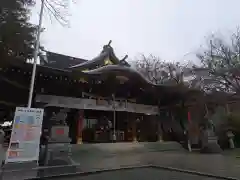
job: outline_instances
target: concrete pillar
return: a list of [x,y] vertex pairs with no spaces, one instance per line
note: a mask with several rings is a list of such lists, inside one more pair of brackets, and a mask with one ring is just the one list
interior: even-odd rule
[[84,114],[84,110],[79,110],[78,112],[77,127],[77,144],[82,144],[82,134],[83,128]]

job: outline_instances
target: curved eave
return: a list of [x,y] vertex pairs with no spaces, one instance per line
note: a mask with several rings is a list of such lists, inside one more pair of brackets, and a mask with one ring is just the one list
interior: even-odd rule
[[142,81],[150,85],[156,86],[156,84],[154,84],[148,80],[141,74],[135,70],[131,68],[123,66],[117,65],[109,65],[85,72],[83,73],[90,75],[104,75],[113,74],[117,76],[124,76],[128,78],[129,79],[133,79]]
[[137,71],[131,68],[117,65],[110,65],[86,72],[73,71],[72,73],[76,72],[76,76],[80,76],[85,77],[91,79],[101,79],[101,76],[104,80],[107,76],[107,78],[111,76],[116,77],[123,77],[129,80],[125,81],[129,84],[133,84],[137,85],[138,84],[140,88],[144,91],[153,92],[161,96],[165,94],[172,94],[179,95],[183,96],[187,94],[189,96],[197,94],[199,95],[199,93],[202,94],[202,92],[197,89],[189,88],[183,85],[175,85],[155,84],[153,83],[147,79],[141,74]]
[[[151,92],[155,92],[156,94],[160,94],[164,92],[171,94],[182,94],[200,92],[199,90],[187,88],[186,86],[180,85],[171,85],[155,84],[151,82],[147,79],[140,73],[134,69],[126,66],[116,65],[109,65],[101,67],[97,69],[91,70],[87,72],[82,72],[74,69],[70,70],[62,70],[38,65],[37,68],[37,74],[41,73],[50,75],[63,76],[73,79],[87,78],[88,79],[98,79],[102,77],[108,77],[108,75],[112,75],[116,77],[118,76],[122,76],[127,78],[130,84],[140,84],[140,87],[150,89],[152,89]],[[23,61],[9,61],[5,62],[4,61],[0,62],[0,69],[4,70],[6,68],[14,68],[21,69],[30,73],[31,73],[32,69],[32,64],[26,63],[21,62]]]
[[106,76],[111,74],[115,76],[123,76],[135,83],[141,83],[147,85],[144,87],[150,87],[155,89],[155,92],[165,92],[171,94],[173,93],[178,94],[184,94],[189,93],[189,95],[191,94],[200,93],[202,92],[197,89],[195,89],[189,88],[183,85],[171,85],[157,84],[153,83],[147,79],[140,73],[134,69],[129,67],[117,65],[110,65],[102,67],[96,69],[86,72],[83,73],[90,76],[102,76],[106,75]]

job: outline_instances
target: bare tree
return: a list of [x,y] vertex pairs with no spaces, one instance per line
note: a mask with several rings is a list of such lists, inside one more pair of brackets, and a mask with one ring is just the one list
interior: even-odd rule
[[[208,43],[207,48],[197,55],[203,65],[199,68],[196,68],[195,71],[197,74],[199,70],[203,73],[201,76],[202,80],[205,81],[205,88],[212,91],[220,91],[236,93],[240,93],[240,32],[238,28],[237,31],[229,38],[225,38],[216,36],[216,35],[212,36]],[[204,73],[205,70],[205,75]]]
[[[44,7],[48,16],[50,20],[51,21],[55,20],[59,22],[61,25],[66,26],[67,26],[69,22],[68,23],[69,11],[69,7],[71,2],[74,2],[74,0],[38,0],[41,1],[44,3]],[[27,3],[32,5],[36,4],[37,0],[23,0],[25,1],[29,2]]]
[[150,81],[156,84],[183,84],[188,86],[192,86],[190,82],[193,78],[191,69],[190,64],[190,63],[184,65],[179,63],[179,62],[174,63],[172,62],[167,62],[162,60],[158,57],[151,55],[147,57],[143,55],[139,59],[135,61],[135,66],[137,70],[141,73]]
[[[48,16],[51,22],[53,21],[53,19],[55,20],[63,26],[68,26],[69,24],[68,18],[69,14],[68,12],[69,10],[69,6],[71,2],[74,2],[74,0],[41,0]],[[40,59],[45,59],[45,51],[43,46],[40,46],[38,56],[39,54]],[[35,1],[33,0],[27,0],[32,3],[31,4],[31,5],[35,4]],[[46,29],[42,28],[42,32]]]
[[147,57],[144,55],[142,55],[141,58],[135,61],[134,64],[137,70],[150,81],[153,83],[157,84],[161,84],[167,77],[168,76],[165,72],[161,72],[161,70],[163,67],[163,61],[159,58],[152,55],[151,55],[148,57]]
[[51,21],[52,21],[53,18],[59,22],[60,24],[64,26],[68,25],[68,19],[69,13],[68,11],[71,0],[44,0],[45,4],[44,5],[47,10],[47,12]]

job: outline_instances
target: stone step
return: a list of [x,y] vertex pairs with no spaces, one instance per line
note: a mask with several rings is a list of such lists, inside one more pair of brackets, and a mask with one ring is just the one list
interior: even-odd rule
[[157,142],[149,143],[138,142],[134,143],[109,143],[95,144],[91,144],[73,145],[72,148],[72,153],[73,155],[84,156],[89,156],[87,155],[96,156],[109,156],[117,154],[130,153],[138,153],[153,152],[174,151],[185,151],[181,144],[180,144],[176,142]]

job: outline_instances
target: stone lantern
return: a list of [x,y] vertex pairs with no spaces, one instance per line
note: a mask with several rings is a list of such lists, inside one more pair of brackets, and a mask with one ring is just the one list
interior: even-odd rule
[[227,130],[226,134],[228,139],[230,149],[234,149],[235,148],[234,141],[234,135],[232,131],[233,130],[228,129],[230,130]]

